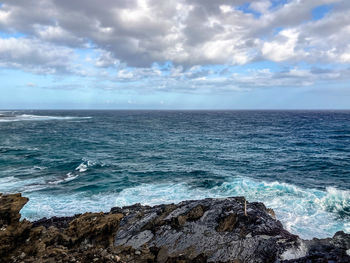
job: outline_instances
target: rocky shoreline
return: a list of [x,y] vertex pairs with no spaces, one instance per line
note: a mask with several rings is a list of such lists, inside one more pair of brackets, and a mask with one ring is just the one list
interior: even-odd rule
[[131,262],[232,262],[236,263],[243,262],[350,262],[350,235],[341,231],[336,233],[332,238],[323,239],[303,240],[297,236],[289,233],[275,217],[273,210],[265,207],[263,203],[254,202],[248,203],[244,197],[233,197],[221,199],[209,199],[186,201],[176,204],[159,205],[151,207],[138,204],[121,208],[117,207],[111,209],[109,213],[87,213],[70,217],[58,217],[46,218],[33,222],[26,220],[20,220],[20,210],[28,202],[28,198],[15,194],[4,195],[0,194],[0,262]]

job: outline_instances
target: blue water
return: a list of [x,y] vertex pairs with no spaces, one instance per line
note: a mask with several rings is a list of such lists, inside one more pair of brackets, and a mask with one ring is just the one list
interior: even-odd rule
[[338,230],[350,231],[350,111],[16,111],[8,111],[0,114],[0,192],[21,192],[31,200],[22,210],[22,215],[32,220],[47,216],[60,216],[89,211],[108,211],[112,207],[136,203],[153,204],[176,202],[188,199],[245,195],[249,201],[261,201],[275,210],[278,218],[288,230],[305,238],[331,236]]

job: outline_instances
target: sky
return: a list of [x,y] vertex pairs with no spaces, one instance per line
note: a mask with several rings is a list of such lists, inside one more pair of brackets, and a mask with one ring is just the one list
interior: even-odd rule
[[179,0],[175,1],[149,0],[0,0],[0,109],[350,109],[350,0],[339,0]]

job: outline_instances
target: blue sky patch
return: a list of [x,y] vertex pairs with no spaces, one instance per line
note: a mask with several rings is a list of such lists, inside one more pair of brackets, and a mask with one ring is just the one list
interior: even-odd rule
[[325,4],[327,5],[322,5],[317,7],[313,9],[312,10],[312,19],[315,20],[319,20],[321,19],[331,11],[333,7],[333,5],[329,4]]

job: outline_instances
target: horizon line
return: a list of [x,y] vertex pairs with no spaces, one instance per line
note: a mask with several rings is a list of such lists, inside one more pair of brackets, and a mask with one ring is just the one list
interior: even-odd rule
[[12,108],[14,109],[0,109],[0,111],[27,111],[32,110],[41,111],[93,111],[91,110],[98,111],[350,111],[350,108],[339,109],[325,108],[315,108],[307,109],[299,108],[293,109],[294,108],[269,109],[259,108],[253,109],[255,108],[249,109],[231,109],[233,108],[225,109],[209,109],[211,108],[205,109],[188,108],[170,109],[146,109],[148,108],[143,109],[131,108],[132,109],[118,108],[107,109],[93,108],[76,108],[72,109],[66,108],[36,108],[18,109]]

